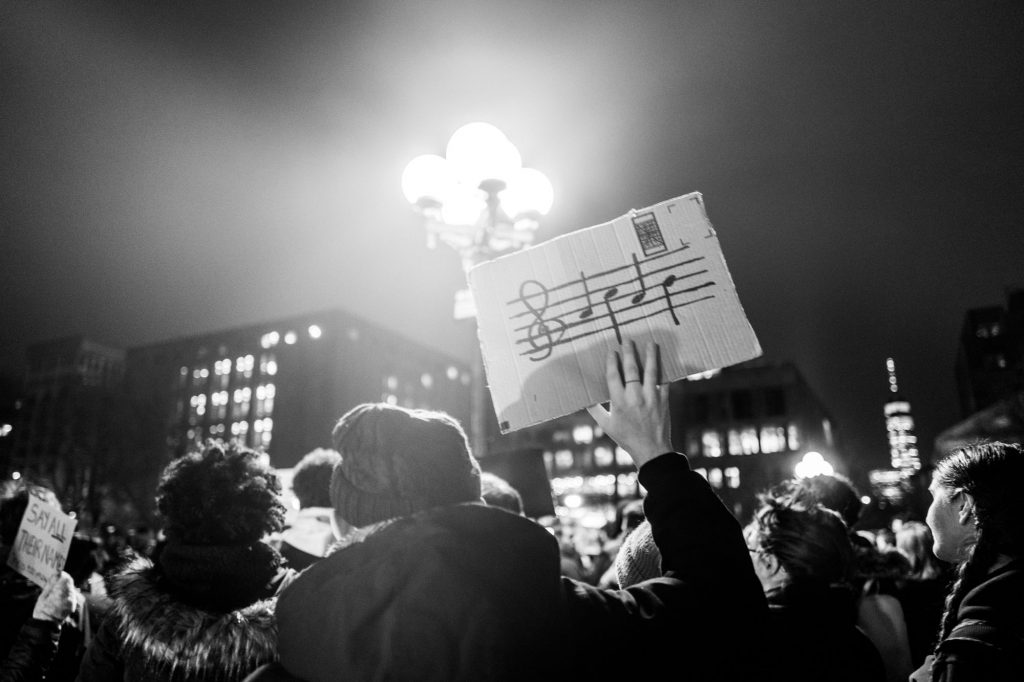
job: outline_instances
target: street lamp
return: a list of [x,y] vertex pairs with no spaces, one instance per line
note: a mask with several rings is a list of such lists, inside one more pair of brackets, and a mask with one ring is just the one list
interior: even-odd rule
[[[428,248],[435,248],[442,241],[459,254],[464,272],[480,263],[532,244],[541,217],[550,210],[553,200],[553,189],[547,177],[536,169],[522,167],[521,154],[499,129],[486,123],[474,122],[461,127],[450,137],[444,157],[432,154],[418,156],[408,163],[402,175],[402,189],[406,198],[421,217],[426,230]],[[486,455],[486,388],[481,354],[478,349],[474,360],[470,428],[473,448],[478,457]],[[456,294],[456,319],[476,316],[466,290]]]

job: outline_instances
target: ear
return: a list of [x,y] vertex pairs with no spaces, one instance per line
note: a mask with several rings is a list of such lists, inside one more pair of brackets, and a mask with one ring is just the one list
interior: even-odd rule
[[782,565],[774,555],[765,551],[761,551],[757,553],[757,559],[764,568],[767,575],[773,576],[783,569]]
[[961,492],[963,502],[958,513],[958,520],[961,525],[974,525],[975,521],[975,517],[974,513],[975,507],[975,502],[972,496],[965,492]]

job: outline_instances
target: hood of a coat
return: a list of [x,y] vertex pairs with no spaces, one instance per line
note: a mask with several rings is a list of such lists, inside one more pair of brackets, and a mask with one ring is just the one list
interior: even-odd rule
[[557,543],[550,533],[529,519],[479,504],[470,503],[433,509],[394,521],[361,540],[335,552],[305,571],[283,593],[277,605],[281,662],[289,672],[311,682],[344,679],[413,679],[422,680],[499,679],[532,679],[548,676],[549,648],[559,645],[555,634],[564,622]]
[[158,571],[147,558],[138,557],[107,579],[109,594],[113,601],[108,617],[115,618],[125,657],[164,677],[236,679],[260,665],[276,659],[277,632],[274,614],[275,597],[257,600],[247,606],[227,612],[205,610],[182,602],[165,589]]
[[1018,608],[1006,608],[1010,605],[1024,604],[1024,561],[1013,559],[1000,562],[979,585],[971,590],[964,596],[958,611],[958,621],[983,621],[998,627],[1006,627],[1022,636],[1024,632],[1020,625],[1020,614]]

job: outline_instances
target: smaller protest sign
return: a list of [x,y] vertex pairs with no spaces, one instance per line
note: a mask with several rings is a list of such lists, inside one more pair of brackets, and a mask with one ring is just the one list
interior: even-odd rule
[[45,586],[48,580],[62,571],[65,565],[77,521],[73,518],[34,494],[30,494],[29,501],[8,559],[8,565],[39,586]]

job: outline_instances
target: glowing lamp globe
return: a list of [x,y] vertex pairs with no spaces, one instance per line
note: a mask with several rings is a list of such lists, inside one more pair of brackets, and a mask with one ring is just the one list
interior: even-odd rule
[[531,213],[546,215],[550,210],[553,203],[554,192],[550,181],[542,172],[531,168],[522,168],[509,178],[507,187],[501,194],[502,204],[507,214],[514,218],[520,215]]
[[483,180],[501,180],[506,182],[521,166],[521,158],[517,149],[498,128],[486,123],[474,122],[461,127],[451,136],[446,149],[446,159],[451,165],[458,181],[476,188]]
[[432,154],[416,156],[406,166],[402,175],[401,184],[403,193],[407,201],[413,205],[424,199],[429,199],[440,201],[447,194],[456,183],[451,166],[443,157]]

